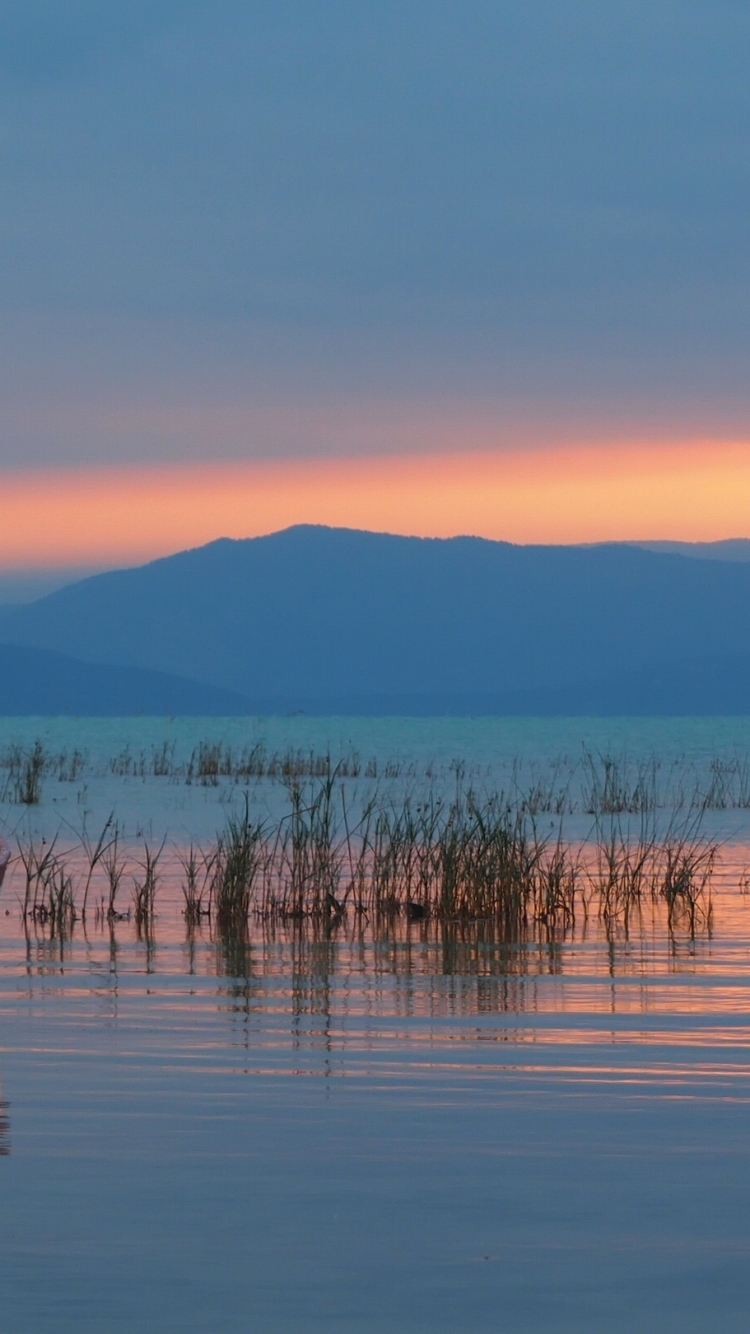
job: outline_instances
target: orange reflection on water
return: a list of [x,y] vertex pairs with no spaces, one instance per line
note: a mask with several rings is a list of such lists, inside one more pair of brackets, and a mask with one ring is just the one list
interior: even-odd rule
[[251,917],[245,939],[223,935],[209,922],[188,930],[183,915],[180,850],[171,850],[159,886],[155,920],[148,930],[136,928],[127,887],[117,901],[124,918],[109,923],[98,910],[102,900],[96,883],[90,897],[88,921],[77,921],[67,937],[21,919],[22,867],[15,863],[3,891],[6,913],[0,916],[0,960],[19,974],[53,982],[64,974],[81,991],[110,988],[113,975],[148,983],[147,990],[156,1003],[188,1007],[193,1003],[182,987],[174,994],[169,979],[219,979],[222,986],[259,987],[259,1004],[278,1013],[329,1005],[329,993],[347,1014],[429,1017],[504,1014],[633,1016],[750,1014],[750,898],[740,887],[741,871],[750,857],[750,846],[724,852],[713,879],[710,920],[691,935],[679,918],[670,926],[664,906],[648,902],[625,923],[606,923],[592,903],[562,935],[537,927],[521,939],[503,939],[492,922],[407,922],[400,918],[374,925],[350,912],[328,935],[323,924],[266,922]]

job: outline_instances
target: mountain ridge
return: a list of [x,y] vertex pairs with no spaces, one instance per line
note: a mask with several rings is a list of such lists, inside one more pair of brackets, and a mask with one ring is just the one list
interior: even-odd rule
[[168,673],[236,694],[254,710],[350,712],[356,699],[379,712],[413,708],[452,712],[482,699],[494,711],[549,711],[553,701],[579,712],[616,711],[617,701],[628,701],[628,712],[663,712],[674,695],[704,712],[750,711],[750,573],[748,562],[695,558],[624,543],[605,543],[587,547],[520,546],[478,537],[418,538],[302,524],[261,538],[223,539],[130,569],[95,574],[2,616],[0,639],[6,643],[61,652],[82,662]]
[[175,715],[193,716],[249,714],[253,711],[248,702],[238,695],[173,675],[111,664],[86,663],[50,650],[0,644],[0,713],[9,716],[44,716],[68,714],[80,716]]

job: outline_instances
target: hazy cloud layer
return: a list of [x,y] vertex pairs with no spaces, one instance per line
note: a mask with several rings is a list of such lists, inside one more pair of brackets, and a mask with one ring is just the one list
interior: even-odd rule
[[[192,0],[27,0],[0,5],[0,237],[0,390],[5,408],[0,463],[298,453],[403,447],[385,428],[363,433],[307,428],[274,433],[268,413],[291,407],[349,417],[373,402],[429,417],[436,403],[480,404],[495,420],[497,441],[558,431],[747,434],[750,285],[748,244],[750,8],[740,3],[555,0],[358,0]],[[223,428],[212,413],[234,411],[236,429]]]

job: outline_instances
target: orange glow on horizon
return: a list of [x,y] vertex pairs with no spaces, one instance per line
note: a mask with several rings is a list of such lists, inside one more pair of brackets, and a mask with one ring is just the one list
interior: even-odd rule
[[0,567],[11,569],[138,562],[208,542],[216,537],[252,537],[304,522],[428,536],[476,535],[522,543],[572,543],[638,539],[709,540],[747,535],[750,530],[750,443],[693,441],[682,445],[631,443],[508,451],[346,458],[236,464],[225,463],[4,473],[0,494]]

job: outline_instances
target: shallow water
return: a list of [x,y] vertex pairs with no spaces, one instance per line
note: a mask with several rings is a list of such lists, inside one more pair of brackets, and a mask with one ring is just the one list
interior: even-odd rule
[[6,1328],[29,1330],[417,1330],[746,1329],[750,1288],[750,1135],[750,910],[729,875],[716,897],[713,937],[671,939],[662,921],[645,920],[627,939],[608,940],[597,922],[568,941],[503,944],[480,932],[403,925],[379,941],[346,925],[333,940],[255,929],[250,944],[213,938],[207,927],[187,938],[175,896],[163,895],[152,941],[139,940],[131,922],[77,932],[69,942],[24,936],[16,913],[0,919],[0,1053],[7,1122],[2,1134],[0,1268]]
[[[153,934],[140,940],[133,922],[77,924],[70,941],[23,931],[12,877],[0,894],[0,1072],[4,1105],[0,1119],[0,1302],[4,1329],[28,1331],[513,1331],[745,1331],[750,1305],[750,903],[738,885],[750,850],[739,841],[726,850],[715,886],[711,933],[672,934],[657,914],[608,935],[595,915],[565,939],[496,940],[488,929],[402,923],[376,932],[349,919],[332,936],[253,925],[246,943],[184,928],[175,866],[161,885]],[[150,781],[137,790],[163,814]],[[32,819],[51,819],[49,792]],[[198,803],[218,799],[198,789]]]
[[[418,795],[430,789],[454,792],[458,779],[480,793],[502,791],[514,799],[533,790],[546,794],[565,816],[567,836],[585,837],[591,823],[586,813],[591,779],[585,756],[594,757],[601,773],[603,759],[613,756],[623,779],[633,786],[644,772],[665,809],[711,795],[704,827],[722,839],[750,839],[750,718],[628,719],[519,719],[281,718],[146,718],[0,718],[0,832],[12,839],[33,834],[74,836],[84,824],[95,837],[113,810],[124,834],[132,839],[160,840],[165,834],[176,843],[211,840],[225,823],[228,809],[249,794],[255,813],[277,819],[287,800],[280,778],[219,775],[210,781],[189,775],[190,762],[202,745],[227,747],[235,760],[259,746],[267,757],[330,755],[332,764],[357,758],[358,772],[345,780],[355,803],[374,791],[399,800],[406,792]],[[42,783],[41,802],[31,808],[16,802],[6,763],[14,747],[28,755],[37,740],[53,762]]]

